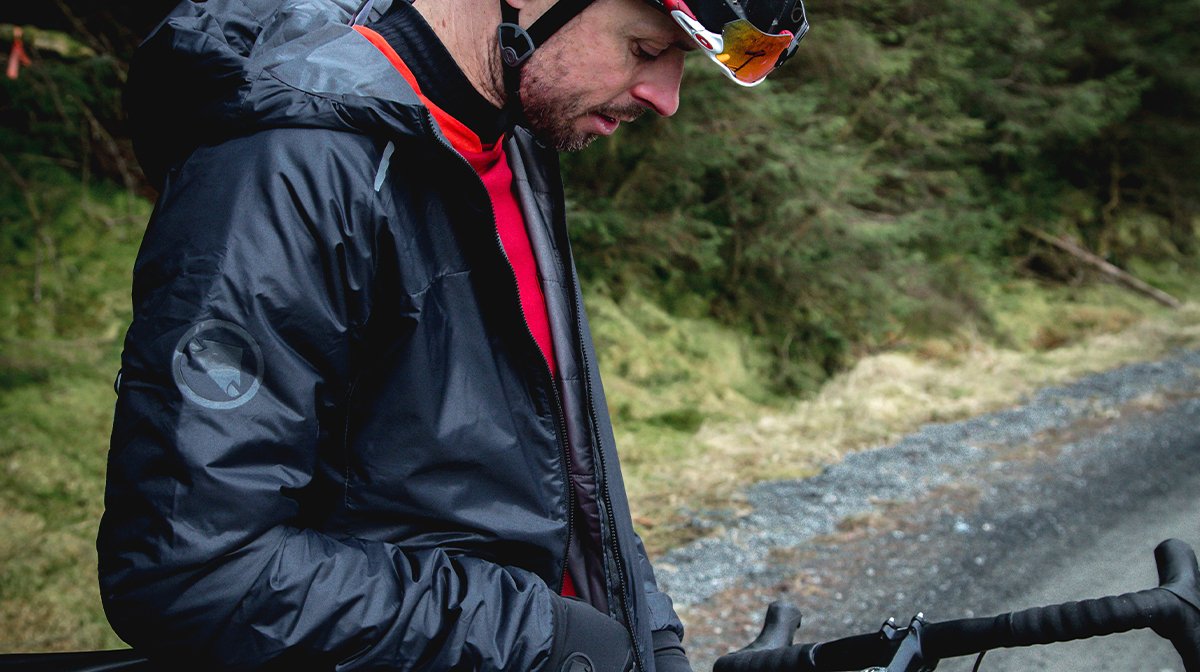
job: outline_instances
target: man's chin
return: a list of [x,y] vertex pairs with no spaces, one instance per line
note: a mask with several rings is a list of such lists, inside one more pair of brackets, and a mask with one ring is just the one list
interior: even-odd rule
[[583,134],[582,136],[578,136],[555,144],[556,149],[561,152],[577,152],[583,150],[595,141],[599,136],[595,134]]
[[536,129],[531,129],[537,139],[545,145],[553,147],[560,152],[577,152],[586,148],[598,138],[598,134],[577,131],[561,132],[544,132]]
[[540,142],[561,152],[575,152],[584,149],[602,134],[602,129],[597,127],[592,114],[552,115],[540,109],[527,109],[526,116],[530,130]]

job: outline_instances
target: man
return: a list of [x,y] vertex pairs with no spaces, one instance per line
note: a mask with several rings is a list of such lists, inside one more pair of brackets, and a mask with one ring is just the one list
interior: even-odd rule
[[[736,81],[753,84],[789,55],[807,27],[799,1],[707,2],[699,15],[680,2],[664,8],[637,0],[507,0],[399,0],[346,8],[333,0],[210,0],[182,3],[142,46],[132,68],[129,104],[142,164],[162,190],[133,274],[135,316],[125,342],[99,547],[102,597],[113,628],[137,649],[169,663],[225,670],[286,666],[314,669],[688,670],[680,622],[655,579],[630,519],[599,375],[563,223],[564,205],[554,149],[576,150],[648,109],[665,116],[676,112],[684,50],[699,46]],[[747,27],[746,10],[767,16],[769,34]]]

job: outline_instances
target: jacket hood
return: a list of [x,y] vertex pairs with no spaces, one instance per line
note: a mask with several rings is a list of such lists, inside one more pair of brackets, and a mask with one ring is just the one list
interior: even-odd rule
[[125,98],[138,158],[152,184],[160,188],[167,170],[197,147],[268,128],[287,127],[320,128],[388,136],[424,134],[423,107],[405,80],[378,50],[352,28],[385,11],[392,0],[211,0],[181,2],[139,47],[132,64]]

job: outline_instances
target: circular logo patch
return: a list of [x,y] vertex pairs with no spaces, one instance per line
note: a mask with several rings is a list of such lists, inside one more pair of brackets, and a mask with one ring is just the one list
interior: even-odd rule
[[220,320],[206,320],[195,325],[185,333],[176,346],[173,356],[172,370],[177,386],[188,399],[201,406],[212,409],[232,409],[247,403],[256,395],[260,387],[263,373],[263,360],[260,347],[247,331],[235,324]]

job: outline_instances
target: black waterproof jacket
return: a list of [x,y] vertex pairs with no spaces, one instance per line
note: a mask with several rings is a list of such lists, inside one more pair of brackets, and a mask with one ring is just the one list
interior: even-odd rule
[[487,194],[471,167],[450,148],[425,108],[385,57],[352,27],[354,8],[338,0],[212,0],[182,3],[143,45],[133,65],[129,102],[142,165],[162,190],[134,271],[134,320],[125,338],[99,548],[101,595],[114,630],[137,649],[167,662],[216,669],[258,668],[274,662],[310,669],[542,669],[551,653],[553,606],[568,561],[584,598],[631,628],[640,669],[654,670],[652,639],[683,637],[669,598],[658,591],[643,548],[632,527],[604,396],[567,241],[557,157],[518,128],[506,145],[545,288],[562,380],[556,383],[521,316],[513,273],[499,243]]

